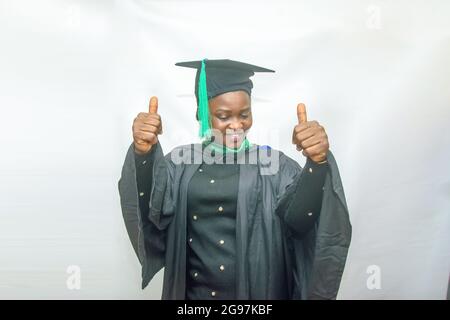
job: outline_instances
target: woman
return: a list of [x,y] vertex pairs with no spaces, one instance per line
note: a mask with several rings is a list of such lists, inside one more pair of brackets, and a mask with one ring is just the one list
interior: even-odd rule
[[155,96],[151,99],[148,113],[139,113],[133,124],[133,143],[128,152],[123,168],[119,188],[124,219],[130,239],[142,265],[143,289],[161,268],[165,267],[162,299],[335,299],[337,294],[350,242],[351,230],[345,198],[336,163],[331,153],[324,128],[315,121],[307,122],[305,106],[301,103],[297,108],[298,122],[293,131],[292,141],[307,158],[305,168],[301,168],[297,162],[276,150],[251,144],[245,136],[252,126],[251,91],[253,84],[249,78],[256,72],[274,72],[268,69],[230,60],[205,60],[180,63],[176,65],[197,69],[195,92],[198,106],[197,113],[203,143],[178,147],[164,157],[158,136],[162,131],[161,119],[157,112],[158,103]]

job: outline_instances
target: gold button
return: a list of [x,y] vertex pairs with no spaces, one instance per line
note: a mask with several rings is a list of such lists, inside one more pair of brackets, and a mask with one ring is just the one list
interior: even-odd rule
[[141,197],[144,196],[144,192],[140,192],[139,194]]
[[196,272],[194,272],[194,277],[197,277],[198,275],[198,273]]
[[198,219],[197,215],[193,215],[193,220],[197,220]]
[[223,211],[223,207],[221,205],[218,209],[219,212],[222,212]]
[[312,173],[313,172],[312,168],[309,168],[309,172]]
[[145,159],[142,163],[144,166],[146,164],[146,160]]
[[193,240],[192,238],[189,238],[189,239],[190,244]]
[[219,271],[224,271],[225,269],[224,265],[220,265],[219,269],[221,270]]
[[216,296],[216,292],[214,291],[212,291],[211,294],[211,296],[215,297]]
[[203,168],[202,170],[200,167],[199,172],[203,172]]
[[212,184],[216,181],[213,179],[209,181],[211,182],[210,183]]
[[224,244],[224,240],[220,240],[219,242],[222,246]]
[[308,216],[312,216],[312,214],[314,213],[310,212],[309,211]]

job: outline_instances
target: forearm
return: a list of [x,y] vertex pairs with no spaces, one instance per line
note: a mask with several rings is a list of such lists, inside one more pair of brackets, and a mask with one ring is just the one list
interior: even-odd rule
[[[147,217],[149,210],[149,204],[152,182],[153,178],[154,154],[154,147],[150,152],[140,155],[142,154],[135,153],[136,179],[139,201],[139,205],[142,217]],[[148,221],[145,218],[144,221]]]
[[303,169],[295,191],[292,196],[292,199],[285,215],[285,221],[296,234],[303,234],[312,228],[320,215],[323,192],[323,188],[328,170],[328,163],[318,164],[308,159]]

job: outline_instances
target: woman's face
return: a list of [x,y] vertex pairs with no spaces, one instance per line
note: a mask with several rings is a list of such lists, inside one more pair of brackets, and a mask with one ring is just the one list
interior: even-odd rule
[[239,148],[244,140],[248,130],[251,128],[252,124],[251,101],[250,96],[244,91],[236,91],[232,92],[228,92],[215,97],[209,100],[209,107],[212,124],[213,134],[216,143],[223,144],[229,148]]

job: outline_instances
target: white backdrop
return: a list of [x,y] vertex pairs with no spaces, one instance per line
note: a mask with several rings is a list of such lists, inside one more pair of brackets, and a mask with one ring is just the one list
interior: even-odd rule
[[316,119],[327,128],[332,149],[340,167],[354,231],[348,259],[338,299],[445,299],[449,275],[450,151],[450,1],[321,0],[317,1],[84,1],[55,0],[27,1],[0,0],[0,220],[0,298],[160,299],[162,271],[145,291],[140,290],[140,268],[126,234],[120,211],[117,183],[125,153],[131,141],[131,123],[136,114],[146,110],[150,95],[159,96],[164,129],[161,141],[166,152],[177,145],[196,141],[194,71],[175,67],[174,62],[206,58],[228,58],[252,63],[277,70],[275,74],[262,74],[254,77],[253,108],[255,118],[250,140],[280,149],[303,164],[305,159],[290,145],[291,131],[296,121],[296,103],[306,102],[309,119]]

